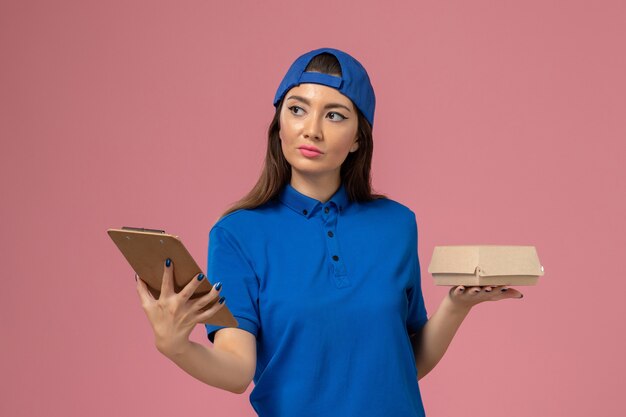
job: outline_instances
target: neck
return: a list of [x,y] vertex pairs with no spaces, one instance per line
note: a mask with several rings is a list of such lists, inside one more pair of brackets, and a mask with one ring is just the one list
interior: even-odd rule
[[315,199],[323,203],[329,200],[332,195],[338,190],[341,184],[341,180],[338,174],[332,177],[304,177],[292,172],[290,184],[292,187],[302,194]]

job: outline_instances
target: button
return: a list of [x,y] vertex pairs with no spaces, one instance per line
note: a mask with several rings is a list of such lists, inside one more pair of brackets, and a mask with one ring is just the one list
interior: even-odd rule
[[329,207],[326,207],[324,210],[325,213],[329,213]]
[[307,215],[308,211],[305,209],[302,211],[304,215]]
[[338,261],[339,259],[339,258],[337,255],[333,255],[333,260]]
[[333,237],[334,235],[332,231],[328,231],[327,233],[329,237]]

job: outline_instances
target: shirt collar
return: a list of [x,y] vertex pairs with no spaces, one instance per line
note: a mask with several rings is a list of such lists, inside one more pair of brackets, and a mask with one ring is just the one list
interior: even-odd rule
[[293,188],[290,183],[287,183],[280,192],[279,197],[280,201],[298,213],[308,218],[318,210],[318,206],[322,207],[334,203],[339,211],[340,213],[346,208],[349,203],[347,192],[343,183],[340,186],[327,202],[323,203],[321,201],[305,195]]

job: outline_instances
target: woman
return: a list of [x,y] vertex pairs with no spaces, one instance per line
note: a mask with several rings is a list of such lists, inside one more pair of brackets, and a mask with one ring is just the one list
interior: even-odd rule
[[[274,100],[276,112],[269,129],[266,159],[262,175],[250,193],[222,216],[212,228],[209,235],[208,276],[216,284],[210,293],[190,303],[189,298],[204,275],[200,275],[177,294],[172,289],[173,263],[166,261],[161,299],[155,301],[139,278],[137,289],[154,331],[157,348],[185,371],[209,385],[242,394],[254,379],[250,401],[259,416],[424,416],[418,381],[438,363],[471,307],[483,301],[522,297],[518,291],[501,287],[453,287],[432,317],[427,317],[421,290],[415,214],[406,206],[370,191],[370,172],[375,95],[366,71],[356,59],[337,49],[323,48],[305,53],[292,64],[279,87]],[[187,340],[192,328],[220,309],[226,297],[239,328],[205,325],[212,349]],[[200,314],[199,309],[223,293],[220,302]]]

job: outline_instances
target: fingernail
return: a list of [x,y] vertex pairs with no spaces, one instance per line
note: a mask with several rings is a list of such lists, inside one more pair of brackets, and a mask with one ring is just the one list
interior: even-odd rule
[[500,290],[502,291],[500,292],[505,292],[509,289],[506,288],[504,288]]
[[222,285],[221,281],[220,283],[219,281],[215,286],[215,288],[218,292],[221,289]]
[[219,304],[223,304],[225,302],[225,298],[226,297],[222,296],[219,301]]
[[460,292],[464,292],[465,289],[464,288],[460,288],[459,290]]
[[171,263],[171,261],[168,257],[166,260],[166,267],[170,267]]
[[522,293],[521,296],[518,298],[523,298],[524,296]]
[[197,281],[201,281],[204,277],[204,274],[202,273],[200,273],[197,278],[199,280]]

